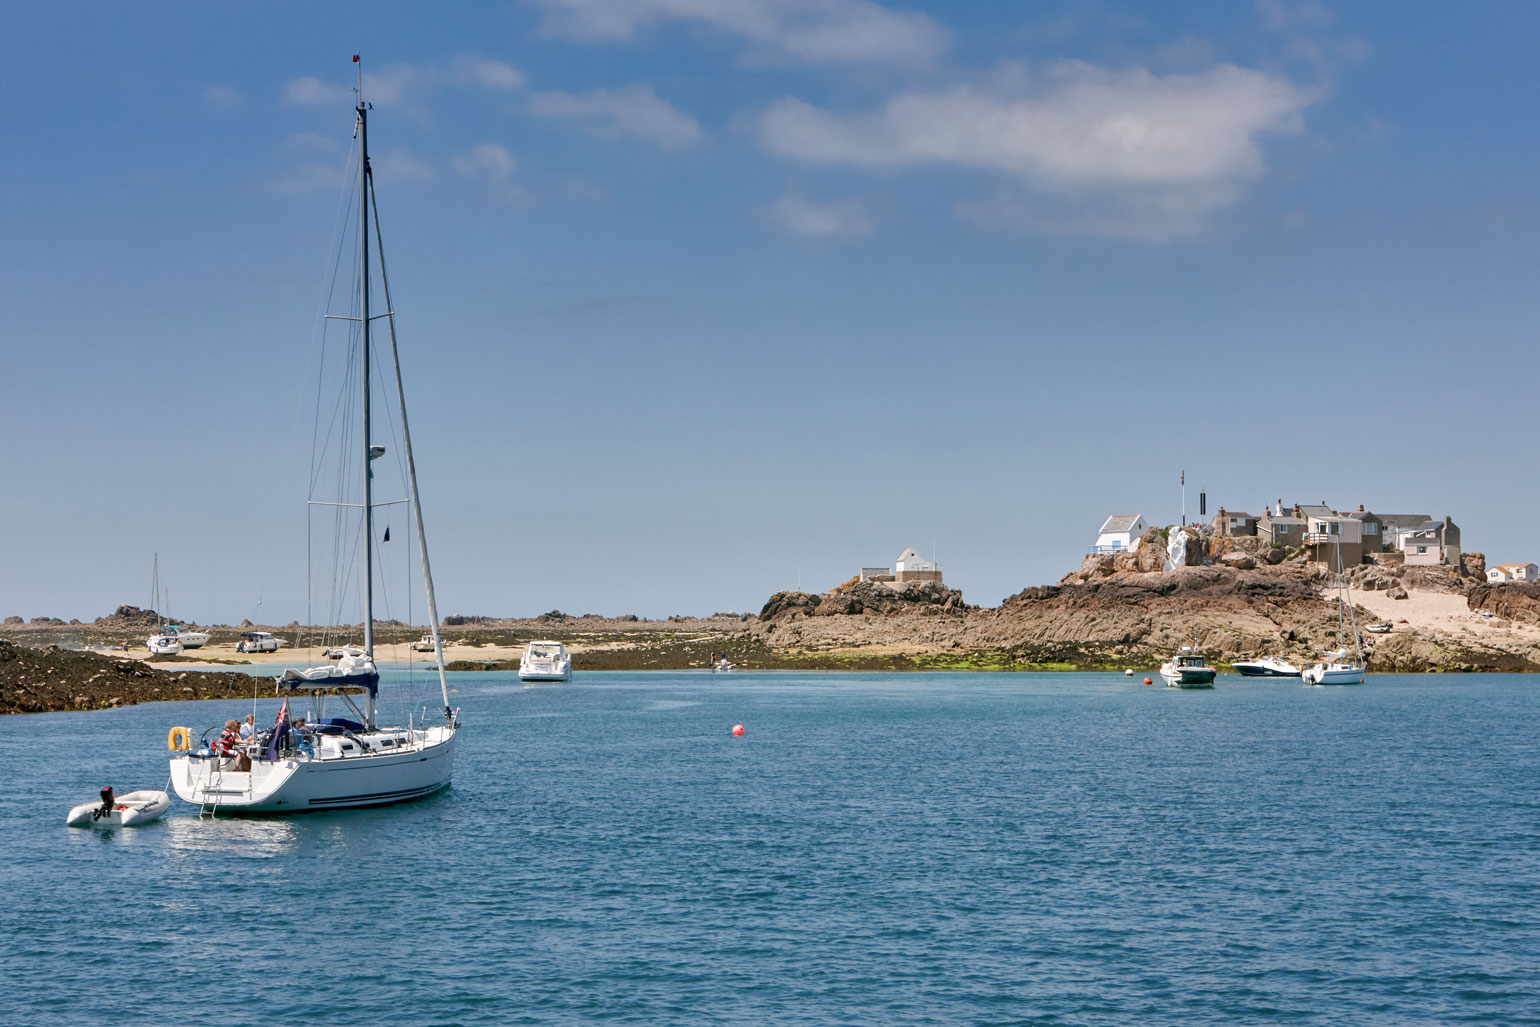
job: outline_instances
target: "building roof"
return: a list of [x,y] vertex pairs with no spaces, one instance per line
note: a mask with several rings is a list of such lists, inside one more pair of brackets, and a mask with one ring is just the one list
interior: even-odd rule
[[1256,519],[1255,516],[1243,511],[1224,510],[1223,515],[1228,518],[1235,518]]
[[920,558],[916,552],[912,547],[906,547],[901,553],[898,558],[900,562],[911,559],[919,560]]
[[1306,523],[1304,519],[1287,515],[1282,516],[1274,515],[1269,512],[1263,515],[1271,524],[1294,525],[1303,525]]
[[1491,569],[1498,570],[1510,570],[1522,568],[1528,566],[1536,566],[1531,562],[1520,562],[1516,563],[1506,563],[1497,565]]
[[1140,519],[1142,515],[1120,515],[1109,516],[1101,527],[1100,532],[1105,533],[1123,532],[1131,530]]
[[1307,505],[1301,504],[1296,507],[1302,517],[1306,518],[1311,517],[1333,517],[1338,516],[1336,511],[1325,505]]
[[1427,514],[1379,514],[1378,516],[1382,523],[1389,527],[1400,529],[1410,529],[1419,528],[1433,519]]
[[1370,511],[1362,510],[1357,510],[1344,513],[1340,516],[1356,520],[1363,520],[1372,517],[1383,522],[1382,518]]

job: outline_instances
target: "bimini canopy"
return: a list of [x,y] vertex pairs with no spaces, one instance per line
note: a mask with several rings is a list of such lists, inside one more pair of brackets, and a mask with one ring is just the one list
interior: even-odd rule
[[348,668],[330,666],[309,668],[303,671],[289,669],[275,679],[278,687],[283,690],[291,691],[336,689],[366,691],[372,696],[378,696],[379,675],[370,662],[364,667]]

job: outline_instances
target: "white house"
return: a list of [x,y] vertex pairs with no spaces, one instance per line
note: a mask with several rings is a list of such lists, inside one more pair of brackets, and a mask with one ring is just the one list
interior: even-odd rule
[[1487,576],[1489,582],[1498,583],[1517,581],[1524,582],[1533,582],[1540,579],[1540,567],[1533,563],[1506,563],[1488,569]]
[[904,550],[900,555],[895,567],[895,580],[900,583],[914,581],[932,581],[938,583],[942,583],[942,569],[939,563],[923,560],[912,547]]
[[1119,515],[1109,516],[1101,527],[1094,552],[1132,551],[1149,527],[1141,515]]

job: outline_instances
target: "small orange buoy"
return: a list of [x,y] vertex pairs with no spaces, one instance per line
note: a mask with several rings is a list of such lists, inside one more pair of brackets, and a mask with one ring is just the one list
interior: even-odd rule
[[1149,677],[1145,677],[1142,683],[1145,685],[1151,685],[1153,680]]
[[735,724],[732,729],[732,734],[735,736],[744,736],[744,728],[742,724]]

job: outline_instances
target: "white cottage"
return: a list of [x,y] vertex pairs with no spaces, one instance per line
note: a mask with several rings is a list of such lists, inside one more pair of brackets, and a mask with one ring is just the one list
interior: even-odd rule
[[1141,515],[1119,515],[1109,516],[1102,526],[1093,552],[1102,553],[1133,550],[1149,527]]
[[1540,579],[1540,567],[1533,563],[1506,563],[1487,569],[1487,580],[1492,583],[1516,582],[1533,582]]
[[915,581],[928,581],[938,583],[942,583],[942,569],[939,563],[923,560],[912,547],[904,550],[900,555],[895,567],[895,581],[901,583]]

